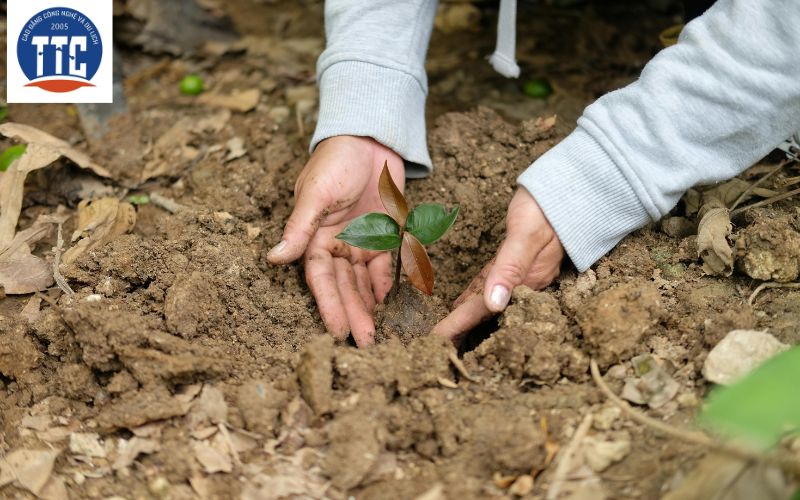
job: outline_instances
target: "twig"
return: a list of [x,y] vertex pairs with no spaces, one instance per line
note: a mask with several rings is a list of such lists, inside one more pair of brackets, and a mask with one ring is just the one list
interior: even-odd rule
[[752,305],[755,299],[760,292],[768,288],[800,288],[800,283],[787,283],[769,282],[765,282],[760,285],[753,291],[748,300],[748,304]]
[[751,184],[733,203],[730,208],[732,212],[753,190],[764,182],[768,179],[782,170],[784,166],[785,166],[793,160],[785,160],[776,167],[771,171],[762,177]]
[[169,212],[174,214],[186,208],[185,207],[171,199],[157,193],[150,193],[150,200],[152,204]]
[[59,288],[68,296],[73,296],[74,292],[68,284],[63,276],[60,272],[59,265],[60,267],[60,260],[64,242],[62,235],[62,223],[58,223],[57,242],[56,247],[54,247],[53,273],[54,279]]
[[454,366],[459,373],[466,379],[472,382],[476,383],[480,380],[471,375],[466,368],[455,352],[451,352],[448,356],[450,361]]
[[596,362],[593,358],[590,363],[591,374],[598,387],[607,398],[633,420],[647,427],[651,428],[668,436],[724,453],[743,460],[750,460],[770,464],[794,474],[800,474],[800,460],[796,459],[789,455],[781,453],[764,454],[748,449],[719,442],[701,432],[683,430],[669,425],[649,417],[636,410],[620,398],[607,386],[600,373]]
[[800,176],[794,176],[796,177],[787,178],[780,182],[781,187],[787,187],[800,183]]
[[574,433],[567,447],[565,448],[556,468],[553,479],[546,496],[546,500],[556,500],[561,491],[567,475],[573,464],[575,456],[581,443],[585,437],[589,430],[593,421],[593,415],[589,412],[584,418]]
[[243,465],[239,457],[238,452],[233,444],[227,429],[224,423],[219,423],[218,428],[225,441],[228,448],[235,464],[240,467]]
[[731,217],[738,215],[750,209],[768,205],[791,197],[797,194],[800,194],[800,188],[798,188],[766,199],[743,207],[737,209],[731,212]]
[[298,129],[299,134],[301,139],[304,139],[306,134],[305,131],[305,127],[303,121],[303,115],[300,109],[296,104],[295,108],[295,112]]

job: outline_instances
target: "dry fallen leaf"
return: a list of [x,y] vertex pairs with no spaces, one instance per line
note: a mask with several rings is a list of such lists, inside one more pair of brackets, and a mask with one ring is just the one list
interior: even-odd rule
[[701,218],[698,227],[697,242],[698,254],[703,260],[703,269],[706,274],[716,276],[731,276],[733,269],[733,252],[726,238],[730,235],[732,228],[729,211],[717,198],[712,198],[703,204],[699,212]]
[[195,441],[192,445],[196,460],[203,466],[205,472],[209,474],[219,472],[230,473],[233,469],[231,458],[226,454],[219,451],[207,443],[200,441]]
[[245,155],[247,151],[244,146],[244,140],[240,137],[235,137],[226,142],[226,144],[228,151],[225,161],[228,162],[240,158]]
[[115,238],[133,229],[136,221],[136,211],[130,203],[120,201],[115,198],[101,198],[97,200],[85,200],[80,203],[78,208],[76,229],[71,238],[72,242],[77,242],[65,252],[62,258],[62,262],[67,265],[73,262],[84,252],[101,246],[111,241]]
[[38,496],[44,500],[69,500],[69,495],[67,490],[65,481],[60,477],[53,474],[44,486]]
[[100,442],[100,436],[95,433],[74,433],[70,435],[69,449],[71,453],[84,456],[102,458],[106,457],[106,452],[103,446]]
[[192,141],[193,135],[207,132],[215,134],[222,130],[230,119],[231,113],[227,110],[221,110],[199,119],[195,117],[184,117],[179,120],[162,135],[158,139],[153,146],[151,158],[145,165],[142,170],[140,182],[144,182],[152,178],[163,176],[175,176],[182,171],[186,163],[196,159],[199,154],[197,149],[188,144]]
[[121,439],[119,440],[117,457],[112,466],[113,470],[121,470],[130,466],[140,454],[152,454],[160,449],[160,444],[156,441],[151,439],[134,437],[128,441]]
[[59,155],[68,158],[78,166],[82,168],[90,170],[99,176],[109,178],[112,176],[110,172],[101,166],[95,163],[84,153],[72,147],[66,142],[34,127],[16,123],[5,123],[0,126],[0,134],[10,138],[15,138],[30,145],[35,144],[46,147]]
[[20,487],[25,489],[36,495],[40,494],[43,488],[50,478],[56,458],[60,455],[60,450],[38,450],[20,449],[12,452],[0,460],[0,487],[4,486],[13,482]]
[[261,97],[261,91],[258,89],[248,89],[250,90],[240,91],[229,95],[215,94],[210,93],[201,95],[198,99],[198,102],[211,106],[224,108],[243,113],[250,111],[256,107]]
[[40,316],[41,312],[40,310],[42,299],[39,295],[33,295],[28,301],[20,313],[20,317],[24,319],[30,323],[37,321]]
[[68,216],[55,214],[57,215],[43,215],[38,218],[31,227],[17,233],[6,247],[0,246],[0,283],[6,294],[25,294],[43,290],[53,284],[53,276],[52,267],[43,259],[31,254],[31,247],[50,232],[51,224],[64,222]]

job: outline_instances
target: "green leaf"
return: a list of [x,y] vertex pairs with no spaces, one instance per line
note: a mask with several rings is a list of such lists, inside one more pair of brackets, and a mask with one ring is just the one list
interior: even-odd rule
[[3,121],[7,118],[8,114],[8,108],[4,106],[0,106],[0,121]]
[[381,251],[394,249],[399,247],[401,243],[400,232],[400,227],[389,215],[382,213],[367,213],[353,220],[336,238],[344,241],[350,245],[369,250]]
[[793,500],[800,500],[800,489],[798,489],[791,498]]
[[424,204],[416,207],[410,212],[406,221],[406,230],[412,234],[424,245],[429,245],[441,238],[450,228],[453,224],[459,212],[459,206],[448,213],[446,209],[442,205],[436,204]]
[[19,158],[26,152],[27,146],[26,144],[18,144],[8,148],[0,154],[0,172],[5,172],[12,163]]
[[735,384],[720,388],[711,393],[708,404],[701,416],[701,420],[723,434],[733,437],[742,438],[757,446],[764,448],[772,446],[788,433],[800,431],[800,401],[798,385],[800,381],[800,345],[780,354],[769,360]]

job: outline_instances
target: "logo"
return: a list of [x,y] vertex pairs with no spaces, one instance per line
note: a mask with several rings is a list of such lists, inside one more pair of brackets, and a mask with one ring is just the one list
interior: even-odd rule
[[75,103],[79,102],[106,103],[111,102],[112,93],[111,50],[111,0],[33,0],[27,3],[15,1],[8,4],[8,29],[9,36],[8,59],[8,102]]

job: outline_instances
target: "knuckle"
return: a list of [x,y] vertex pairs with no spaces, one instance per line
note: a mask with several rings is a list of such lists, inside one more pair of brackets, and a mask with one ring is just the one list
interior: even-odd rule
[[509,261],[505,262],[500,262],[496,263],[498,274],[516,285],[517,284],[522,283],[528,271],[517,261]]

